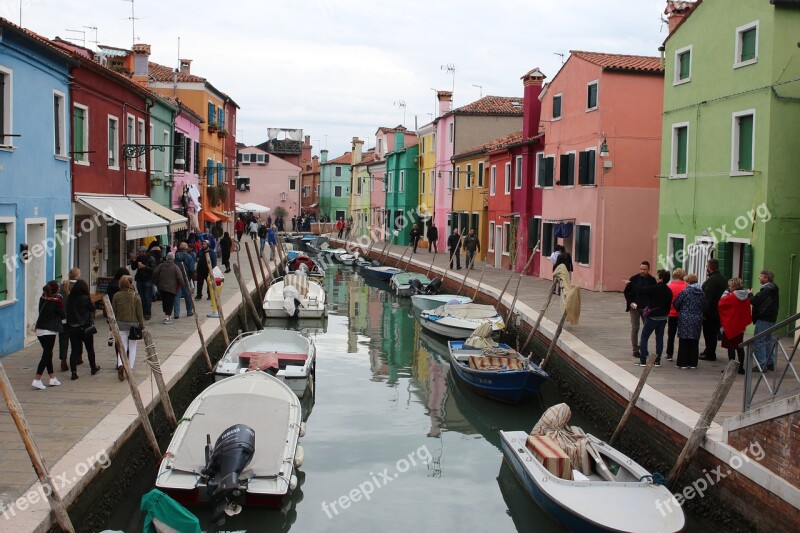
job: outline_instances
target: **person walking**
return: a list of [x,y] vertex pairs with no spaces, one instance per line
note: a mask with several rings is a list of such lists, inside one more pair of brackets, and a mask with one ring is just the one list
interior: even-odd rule
[[255,218],[253,218],[250,222],[248,227],[249,229],[249,234],[252,240],[254,241],[256,240],[259,227],[259,223],[257,222]]
[[95,364],[94,335],[96,331],[93,319],[95,308],[90,299],[89,286],[85,280],[78,279],[72,288],[66,302],[66,317],[71,347],[70,360],[71,380],[78,380],[77,367],[82,356],[82,349],[85,345],[92,375],[95,375],[101,368]]
[[[196,268],[197,276],[196,285],[197,287],[195,300],[202,300],[203,291],[203,287],[206,282],[210,271],[208,265],[206,258],[210,253],[209,246],[207,241],[203,241],[202,246],[198,255]],[[207,287],[209,293],[208,298],[210,300],[210,291],[214,289],[211,286]]]
[[447,244],[449,251],[450,258],[449,261],[449,266],[452,267],[454,263],[454,259],[457,266],[456,271],[461,269],[460,255],[461,249],[461,239],[459,235],[458,229],[454,229],[451,235],[448,237]]
[[411,229],[410,234],[411,243],[413,247],[413,252],[411,252],[416,254],[419,241],[421,237],[421,233],[417,225],[418,224],[413,224]]
[[[62,319],[62,328],[58,334],[59,348],[59,355],[61,371],[69,371],[68,358],[69,349],[70,345],[69,332],[67,327],[66,318]],[[64,303],[76,281],[81,277],[81,271],[77,268],[71,268],[68,273],[68,279],[63,281],[60,287],[59,293]]]
[[297,229],[297,218],[298,217],[294,216],[291,218],[291,222],[292,232],[295,232]]
[[263,253],[265,246],[267,238],[268,229],[266,225],[263,224],[258,227],[258,235],[260,242],[260,253],[263,257]]
[[342,238],[344,229],[344,222],[342,218],[340,217],[337,222],[336,224],[336,228],[338,232],[337,234],[337,238],[340,239]]
[[136,272],[135,276],[136,288],[142,299],[143,312],[145,320],[150,320],[153,297],[153,285],[152,274],[157,265],[152,255],[147,253],[147,248],[141,245],[138,249],[138,255],[131,263],[131,270]]
[[352,217],[349,217],[345,223],[345,238],[347,241],[350,237],[351,232],[353,223],[353,221]]
[[706,298],[701,288],[697,283],[698,279],[695,274],[689,274],[686,278],[687,287],[679,294],[674,303],[675,308],[679,312],[677,333],[679,340],[678,354],[676,364],[679,369],[695,369],[698,363],[699,345],[703,322],[703,315]]
[[[129,276],[123,276],[120,282],[120,291],[113,297],[112,306],[117,322],[122,343],[125,348],[130,368],[133,372],[136,358],[138,341],[130,338],[130,330],[132,326],[137,326],[144,331],[144,322],[141,297],[133,289],[133,279]],[[117,371],[119,381],[124,381],[124,367],[122,363],[120,351],[117,349]]]
[[191,291],[192,287],[190,285],[194,276],[196,265],[193,254],[189,253],[189,249],[187,244],[182,242],[178,247],[178,252],[175,256],[175,262],[177,267],[185,272],[186,280],[181,285],[180,292],[176,295],[173,312],[173,318],[177,319],[180,317],[181,305],[181,299],[184,300],[187,311],[186,316],[193,316],[192,294]]
[[727,282],[720,272],[718,259],[713,259],[708,260],[706,268],[708,276],[701,288],[706,296],[706,305],[704,314],[703,333],[705,348],[704,352],[700,354],[699,360],[713,361],[716,360],[716,348],[718,340],[720,325],[720,319],[718,309],[718,303],[722,295],[726,290],[728,286]]
[[558,254],[554,262],[553,269],[555,270],[559,265],[564,264],[567,271],[571,274],[573,271],[573,263],[571,255],[566,249],[563,245],[558,245],[556,246]]
[[35,389],[46,390],[41,378],[45,368],[49,376],[49,386],[57,386],[62,384],[54,375],[53,360],[53,351],[57,335],[64,329],[62,321],[66,318],[64,302],[59,292],[60,286],[55,280],[51,280],[44,287],[38,303],[39,313],[35,326],[36,336],[43,350],[32,385]]
[[463,244],[466,251],[466,267],[468,270],[473,268],[475,256],[477,252],[480,252],[480,243],[478,238],[475,233],[475,228],[470,228],[468,235],[464,238],[464,242]]
[[[273,261],[277,261],[277,235],[275,231],[274,227],[270,226],[267,230],[267,242],[269,246],[270,250],[270,257]],[[262,257],[263,255],[263,248],[262,250]]]
[[234,225],[234,230],[236,237],[237,242],[241,242],[241,239],[245,229],[245,222],[240,216],[236,221]]
[[688,286],[684,280],[686,273],[684,269],[680,268],[676,268],[672,274],[672,280],[668,285],[672,293],[672,301],[668,317],[667,328],[667,336],[666,359],[672,361],[674,354],[674,348],[677,331],[678,318],[679,314],[674,305],[675,298]]
[[178,268],[175,264],[175,255],[171,252],[167,254],[167,260],[159,265],[155,270],[153,274],[153,280],[162,296],[162,309],[165,315],[164,324],[170,324],[174,308],[175,296],[179,292],[182,285],[182,276]]
[[221,259],[223,266],[225,266],[225,273],[231,272],[230,263],[230,259],[232,246],[233,242],[228,232],[224,232],[219,244],[220,245]]
[[656,280],[650,273],[650,262],[644,259],[640,264],[639,273],[634,275],[624,282],[626,283],[623,294],[626,300],[626,312],[630,314],[631,334],[631,341],[633,357],[640,358],[639,345],[640,347],[640,339],[639,335],[640,325],[644,321],[641,312],[647,305],[647,300],[642,290],[656,284]]
[[429,242],[429,252],[438,253],[438,229],[433,221],[427,231],[427,238]]
[[643,315],[646,314],[644,325],[642,329],[639,349],[640,357],[637,366],[645,366],[648,354],[648,343],[650,335],[655,331],[656,360],[654,364],[657,368],[661,366],[661,358],[663,351],[663,342],[664,330],[667,323],[669,312],[672,306],[672,292],[667,284],[670,280],[670,274],[665,270],[659,270],[657,274],[658,280],[657,284],[642,289],[642,293],[647,299],[647,306],[643,310]]
[[[759,278],[761,287],[758,293],[754,295],[751,289],[748,289],[748,294],[752,308],[752,319],[755,326],[754,335],[760,334],[776,324],[779,307],[779,288],[774,282],[774,274],[772,270],[766,269],[761,271]],[[758,366],[753,367],[753,371],[774,371],[776,362],[775,343],[770,333],[764,337],[755,341],[754,351]]]
[[739,346],[743,340],[745,330],[752,320],[751,308],[747,290],[743,290],[743,281],[736,276],[728,281],[728,288],[719,301],[718,307],[722,332],[721,347],[728,349],[728,360],[733,360],[738,356],[739,365],[738,374],[745,374],[744,366],[745,362],[744,349]]

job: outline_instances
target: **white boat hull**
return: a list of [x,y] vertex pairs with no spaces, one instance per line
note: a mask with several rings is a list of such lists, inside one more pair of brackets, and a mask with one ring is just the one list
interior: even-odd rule
[[429,295],[423,294],[412,295],[411,298],[413,307],[421,311],[434,309],[455,300],[460,304],[472,303],[472,298],[464,296],[441,294],[433,294]]
[[466,339],[481,325],[487,323],[491,324],[493,333],[505,327],[504,320],[491,305],[467,304],[444,305],[432,310],[425,310],[420,313],[420,322],[422,327],[443,336],[453,339]]
[[[326,301],[326,294],[324,288],[317,282],[311,279],[306,279],[307,289],[301,292],[299,300],[300,301],[297,318],[321,318],[325,316],[327,312]],[[286,303],[284,295],[284,279],[278,279],[271,284],[267,291],[262,305],[266,317],[271,318],[291,318],[294,316],[288,312],[286,308]]]

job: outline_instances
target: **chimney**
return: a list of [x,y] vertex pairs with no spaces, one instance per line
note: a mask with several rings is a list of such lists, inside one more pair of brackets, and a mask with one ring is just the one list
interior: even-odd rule
[[543,88],[543,82],[546,77],[537,67],[522,76],[524,91],[523,116],[523,140],[534,136],[538,134],[541,110],[541,102],[539,98]]
[[405,136],[406,128],[402,126],[396,126],[394,133],[394,146],[393,151],[397,152],[403,150],[405,147]]
[[132,48],[134,64],[132,80],[141,86],[146,87],[148,86],[149,75],[148,66],[151,53],[151,46],[147,44],[143,44],[134,44]]
[[671,35],[677,26],[687,17],[691,14],[692,10],[696,7],[696,3],[692,2],[675,0],[667,0],[667,4],[664,13],[668,18],[668,35]]
[[301,149],[301,156],[300,160],[301,164],[300,166],[302,167],[308,163],[311,159],[311,154],[312,146],[310,140],[310,136],[306,135],[304,138],[304,142]]
[[328,149],[324,149],[320,151],[320,163],[323,164],[327,163],[328,155]]
[[352,165],[356,165],[362,162],[362,154],[364,141],[361,140],[357,137],[353,137],[352,142]]
[[453,93],[450,91],[437,91],[437,99],[439,103],[439,115],[440,117],[447,113],[451,110]]
[[179,60],[180,64],[180,72],[181,74],[190,75],[191,73],[190,69],[192,61],[193,60],[187,59],[181,59]]

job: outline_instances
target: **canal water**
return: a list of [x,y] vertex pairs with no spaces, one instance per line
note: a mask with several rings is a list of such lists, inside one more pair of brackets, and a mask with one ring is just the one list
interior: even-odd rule
[[[426,333],[417,323],[409,299],[397,298],[376,282],[362,278],[352,268],[330,268],[325,281],[329,304],[329,316],[325,322],[268,324],[307,331],[317,346],[316,394],[312,401],[303,402],[308,433],[301,440],[306,459],[298,475],[301,484],[282,510],[246,509],[217,528],[209,524],[209,513],[201,508],[190,508],[201,520],[204,531],[253,532],[304,531],[369,531],[394,532],[417,531],[564,531],[524,493],[510,468],[504,463],[497,430],[530,430],[547,407],[562,401],[554,384],[545,382],[541,395],[525,405],[509,406],[479,397],[450,378],[445,339]],[[140,496],[152,488],[156,465],[152,465],[106,527],[129,532],[141,531],[143,522],[138,509]],[[575,412],[570,422],[592,432],[595,428]]]

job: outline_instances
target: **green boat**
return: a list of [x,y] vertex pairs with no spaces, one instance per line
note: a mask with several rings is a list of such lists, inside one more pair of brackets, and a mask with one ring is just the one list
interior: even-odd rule
[[[390,286],[395,292],[397,296],[404,297],[409,297],[423,291],[431,281],[426,275],[412,272],[401,272],[393,276],[390,281]],[[419,283],[411,282],[416,279]]]

